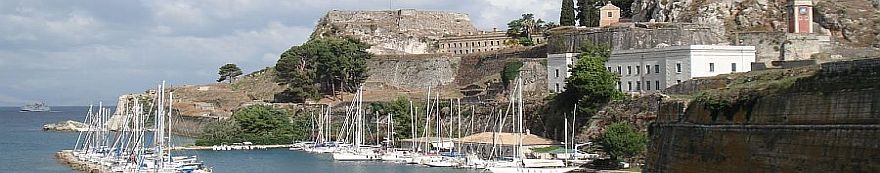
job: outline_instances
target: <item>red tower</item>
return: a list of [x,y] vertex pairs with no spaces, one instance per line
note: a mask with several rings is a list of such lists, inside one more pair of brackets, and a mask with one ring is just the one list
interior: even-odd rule
[[790,33],[813,33],[813,27],[812,23],[813,19],[813,5],[812,0],[790,0],[787,6],[788,6],[789,21],[788,31]]

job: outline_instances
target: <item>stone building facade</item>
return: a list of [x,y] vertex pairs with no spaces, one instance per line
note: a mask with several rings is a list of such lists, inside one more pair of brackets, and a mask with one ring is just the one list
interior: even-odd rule
[[577,61],[577,57],[579,53],[564,53],[562,54],[549,54],[547,58],[547,89],[552,93],[560,93],[564,91],[566,85],[565,80],[571,75],[570,70],[572,65]]
[[604,6],[600,8],[600,16],[599,27],[602,27],[615,25],[619,23],[621,15],[620,8],[616,6],[609,2]]
[[[474,53],[493,51],[513,46],[508,43],[512,38],[507,36],[506,32],[498,31],[493,31],[491,32],[480,32],[476,34],[467,35],[447,36],[443,37],[436,43],[439,48],[438,53],[450,53],[456,55],[460,55]],[[536,34],[532,36],[532,41],[536,44],[541,44],[545,42],[545,39],[543,35]]]
[[813,22],[813,5],[812,0],[790,0],[787,5],[788,15],[789,13],[788,22],[788,33],[813,33],[814,29]]
[[606,63],[607,70],[620,76],[620,80],[617,85],[617,89],[623,92],[636,93],[657,93],[666,88],[697,77],[706,77],[730,73],[751,71],[751,64],[755,59],[755,46],[730,46],[708,45],[692,45],[690,46],[679,46],[651,49],[615,51]]

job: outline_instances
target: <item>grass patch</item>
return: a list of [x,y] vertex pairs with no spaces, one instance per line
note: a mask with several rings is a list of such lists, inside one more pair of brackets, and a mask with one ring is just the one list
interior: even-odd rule
[[801,67],[803,68],[773,70],[755,71],[752,72],[717,76],[720,77],[733,79],[727,86],[723,88],[707,90],[698,92],[691,96],[694,103],[702,104],[708,109],[714,112],[723,112],[745,106],[751,106],[758,99],[762,97],[778,93],[783,93],[793,86],[795,82],[803,78],[814,76],[819,69],[816,67]]

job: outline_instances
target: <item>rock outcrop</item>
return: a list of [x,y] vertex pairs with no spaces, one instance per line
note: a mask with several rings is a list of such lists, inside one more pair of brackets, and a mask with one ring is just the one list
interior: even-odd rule
[[[740,32],[763,32],[784,31],[787,26],[786,11],[787,0],[635,0],[632,5],[633,21],[640,22],[654,21],[659,22],[687,22],[711,26],[713,31],[720,35],[725,35],[729,38],[733,38],[733,33]],[[872,46],[880,48],[878,33],[880,29],[880,10],[867,4],[877,4],[876,0],[850,0],[846,1],[828,0],[814,0],[814,22],[821,27],[817,27],[817,32],[834,35],[836,41],[846,45],[859,47]]]
[[62,122],[47,124],[43,125],[42,129],[45,131],[87,131],[89,130],[89,126],[87,124],[71,120],[62,121]]

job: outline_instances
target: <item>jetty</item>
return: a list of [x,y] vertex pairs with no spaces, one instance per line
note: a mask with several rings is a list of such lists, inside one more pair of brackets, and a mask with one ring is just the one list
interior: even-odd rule
[[[219,146],[175,146],[177,147],[172,147],[171,150],[216,150],[215,148]],[[290,148],[294,146],[291,144],[283,144],[279,145],[242,145],[250,147],[249,149],[263,149],[284,148]]]
[[99,164],[80,160],[75,157],[72,150],[62,150],[55,154],[56,159],[61,163],[66,165],[75,170],[88,173],[111,173],[113,172],[109,167]]

